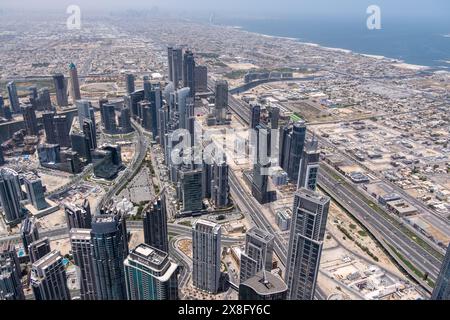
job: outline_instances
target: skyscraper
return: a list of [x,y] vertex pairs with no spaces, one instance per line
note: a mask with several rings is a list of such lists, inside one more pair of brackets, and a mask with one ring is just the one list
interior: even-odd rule
[[31,264],[32,263],[33,263],[40,259],[52,251],[51,250],[49,239],[45,237],[30,243],[28,247],[28,252]]
[[90,229],[71,228],[70,233],[70,240],[72,253],[76,267],[78,267],[80,284],[80,292],[81,300],[96,300],[97,297],[95,292],[96,288],[95,284],[94,267],[92,255],[91,237],[91,233]]
[[56,91],[57,105],[61,107],[64,106],[68,106],[68,105],[67,82],[63,74],[60,73],[58,74],[53,75],[54,84]]
[[39,110],[48,110],[52,108],[52,106],[50,94],[50,90],[46,87],[45,87],[38,90],[38,104]]
[[319,164],[320,155],[318,149],[318,144],[316,140],[311,141],[306,143],[303,152],[303,156],[301,157],[298,177],[297,188],[306,188],[315,191],[317,183]]
[[125,76],[126,88],[127,94],[130,94],[134,92],[135,90],[135,79],[133,74],[126,74]]
[[272,106],[271,111],[271,115],[270,119],[271,127],[272,130],[278,130],[279,124],[279,115],[280,111],[279,107],[275,106]]
[[18,173],[13,170],[9,168],[0,168],[0,199],[2,206],[3,211],[6,224],[11,225],[17,225],[21,220],[25,216],[26,212],[22,207],[20,203],[22,199],[22,195]]
[[17,91],[16,83],[13,81],[12,81],[7,84],[7,86],[8,94],[11,112],[15,113],[19,113],[20,111],[20,104]]
[[202,195],[202,169],[196,169],[192,170],[184,168],[180,170],[181,195],[181,199],[183,204],[182,211],[185,212],[194,211],[199,211],[203,208]]
[[5,164],[5,160],[3,152],[3,149],[0,144],[0,166],[4,165]]
[[301,188],[295,194],[294,200],[288,252],[285,279],[288,286],[288,299],[293,300],[313,300],[315,291],[324,236],[330,201],[331,200],[327,197],[307,189]]
[[54,112],[52,111],[42,112],[42,120],[46,137],[46,142],[50,144],[56,144],[57,142],[55,130],[54,117]]
[[172,72],[172,81],[174,85],[175,89],[178,88],[180,81],[182,81],[183,60],[182,48],[173,48],[172,51],[172,57],[171,61],[172,67],[171,66]]
[[92,162],[92,158],[90,146],[90,141],[83,132],[74,132],[74,131],[70,133],[71,146],[73,151],[77,152],[80,157],[85,159],[86,164],[87,163],[91,163]]
[[38,107],[38,94],[37,87],[35,86],[31,86],[29,87],[28,88],[28,96],[30,103],[35,111]]
[[71,125],[67,116],[65,115],[55,115],[54,118],[55,135],[56,139],[56,143],[61,147],[70,147],[71,145],[70,136],[69,134]]
[[21,280],[21,275],[17,273],[14,262],[10,259],[4,261],[0,261],[0,300],[25,300]]
[[77,69],[74,63],[69,64],[69,70],[71,89],[71,96],[73,101],[80,100],[81,96],[79,82],[78,76]]
[[34,136],[38,136],[39,132],[38,127],[35,110],[31,104],[27,104],[22,107],[22,111],[23,117],[25,124],[27,135]]
[[260,123],[260,119],[261,107],[258,105],[252,105],[250,111],[250,129],[256,129],[256,128]]
[[225,160],[214,164],[212,168],[212,181],[213,179],[211,193],[212,200],[216,208],[221,208],[226,207],[229,203],[229,194],[228,173],[229,167]]
[[190,91],[189,96],[193,98],[195,97],[195,60],[192,51],[188,50],[184,52],[183,61],[183,72],[182,76],[183,84],[184,87],[189,87]]
[[450,247],[448,247],[446,254],[444,258],[436,284],[431,297],[432,300],[450,300]]
[[115,108],[113,104],[110,104],[106,103],[101,106],[102,122],[103,127],[106,133],[116,133],[117,129],[116,118],[115,112]]
[[220,80],[216,82],[215,87],[215,111],[216,123],[218,124],[222,124],[225,122],[226,118],[226,114],[228,106],[228,82],[225,80]]
[[70,295],[67,283],[66,273],[63,262],[63,258],[59,251],[54,250],[32,264],[31,276],[30,280],[34,295],[36,300],[70,300]]
[[256,147],[256,156],[255,163],[253,167],[252,195],[257,199],[259,203],[264,204],[273,201],[276,193],[268,191],[268,171],[271,165],[270,157],[271,155],[271,131],[263,124],[258,124],[255,129]]
[[92,223],[91,238],[93,265],[96,286],[95,291],[98,300],[121,300],[126,299],[126,289],[124,273],[124,267],[123,262],[128,253],[128,245],[125,222],[125,218],[120,215],[105,214],[94,216]]
[[247,279],[239,284],[239,300],[285,300],[287,296],[287,292],[288,288],[284,282],[281,278],[269,272],[261,271]]
[[190,89],[188,88],[182,88],[176,91],[176,101],[178,109],[179,117],[180,128],[187,129],[187,124],[188,114],[187,105],[189,102]]
[[194,75],[194,80],[195,92],[204,92],[208,91],[207,84],[207,66],[197,65],[195,66]]
[[143,219],[144,235],[145,243],[155,248],[164,252],[168,253],[168,241],[167,218],[166,204],[165,195],[163,191],[161,198],[156,200],[148,205],[143,211]]
[[119,120],[119,124],[121,128],[121,132],[124,133],[128,133],[133,131],[133,129],[131,125],[131,113],[129,108],[127,107],[123,107],[121,111]]
[[23,179],[27,194],[28,199],[36,210],[42,210],[48,207],[48,205],[45,199],[44,190],[41,179],[40,179],[33,174],[28,174]]
[[[300,162],[303,152],[306,134],[306,126],[303,120],[298,122],[294,123],[292,127],[290,142],[290,147],[287,152],[288,158],[288,165],[287,170],[284,168],[292,182],[297,182],[298,178]],[[280,151],[283,152],[283,150]]]
[[170,261],[168,253],[164,252],[146,244],[140,244],[130,252],[124,262],[127,293],[128,300],[178,300],[178,286],[177,275],[178,265]]
[[36,222],[34,218],[35,217],[29,218],[28,217],[22,221],[20,232],[24,249],[27,255],[29,252],[29,245],[35,241],[39,240],[39,234]]
[[242,283],[263,269],[270,272],[272,269],[272,264],[274,237],[275,236],[261,229],[254,227],[247,231],[246,235],[245,252],[241,254],[240,273],[240,282]]
[[167,49],[168,61],[168,77],[169,81],[173,82],[173,72],[172,68],[173,66],[172,57],[173,53],[173,49],[172,47],[168,47]]
[[221,251],[221,226],[210,221],[199,219],[193,223],[192,230],[193,269],[192,273],[193,285],[199,289],[212,293],[217,293],[219,289],[220,281]]
[[22,273],[21,268],[17,254],[13,243],[11,240],[7,240],[0,243],[0,265],[5,262],[9,260],[13,262],[16,272],[20,278]]
[[65,203],[64,206],[65,213],[67,225],[69,230],[73,228],[86,229],[91,229],[92,218],[90,206],[89,202],[86,198],[81,205],[70,203]]

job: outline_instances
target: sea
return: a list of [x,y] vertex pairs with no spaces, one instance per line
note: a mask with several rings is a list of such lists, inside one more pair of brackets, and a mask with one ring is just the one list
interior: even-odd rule
[[309,18],[284,19],[270,18],[247,18],[221,19],[214,23],[240,28],[247,31],[272,36],[293,38],[301,42],[317,44],[321,46],[344,49],[363,54],[385,57],[400,60],[408,64],[424,66],[437,70],[450,70],[450,19],[446,21],[429,19],[425,20],[415,19],[381,19],[381,29],[368,30],[365,19],[349,19],[317,18],[311,17]]

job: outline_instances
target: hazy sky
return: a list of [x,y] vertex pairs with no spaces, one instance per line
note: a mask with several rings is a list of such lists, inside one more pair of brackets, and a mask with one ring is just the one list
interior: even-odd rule
[[107,12],[123,9],[133,9],[150,8],[156,5],[161,11],[170,10],[174,12],[191,12],[200,11],[204,13],[213,11],[216,15],[265,16],[289,16],[294,17],[304,15],[344,17],[351,15],[364,14],[367,7],[373,4],[380,6],[382,13],[388,16],[413,17],[419,16],[430,17],[436,16],[448,18],[450,10],[450,0],[445,0],[0,0],[0,8],[10,8],[49,9],[64,12],[68,5],[73,4],[79,5],[81,9],[90,12],[94,10],[101,10]]

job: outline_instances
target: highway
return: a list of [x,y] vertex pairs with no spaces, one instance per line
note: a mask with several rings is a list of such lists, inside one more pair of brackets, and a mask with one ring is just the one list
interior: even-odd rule
[[[431,279],[435,281],[439,272],[441,261],[428,252],[390,222],[385,217],[359,198],[353,195],[354,191],[349,189],[343,184],[337,183],[332,176],[323,170],[323,164],[319,174],[318,185],[346,209],[372,233],[400,265],[404,266],[405,270],[429,291],[431,288],[410,269],[405,264],[386,244],[389,243],[414,265],[424,273],[428,272]],[[230,191],[234,198],[239,204],[242,210],[248,212],[257,226],[275,235],[274,251],[285,265],[287,251],[280,238],[265,216],[257,210],[259,204],[255,204],[256,200],[250,195],[246,194],[237,181],[233,171],[230,171]],[[247,126],[249,122],[249,106],[229,95],[229,107]],[[213,81],[208,79],[208,87],[213,88]],[[320,291],[316,295],[324,297]],[[338,173],[333,168],[332,171]]]
[[[354,191],[347,184],[337,180],[330,172],[331,169],[326,164],[322,164],[319,173],[319,177],[318,184],[325,192],[329,194],[367,228],[382,244],[386,243],[392,246],[397,250],[417,268],[421,270],[423,273],[428,272],[431,279],[436,280],[441,263],[441,261],[427,251],[394,225],[382,214],[373,208],[359,197],[354,195]],[[406,270],[417,279],[410,269]],[[398,256],[392,255],[397,260],[399,260]],[[345,178],[341,176],[343,182]]]
[[95,211],[98,213],[101,208],[123,187],[126,185],[139,170],[142,162],[145,158],[148,146],[148,142],[144,135],[141,127],[132,120],[131,123],[138,135],[138,144],[136,148],[137,154],[134,158],[132,163],[127,167],[123,173],[121,173],[112,186],[102,198],[98,203]]

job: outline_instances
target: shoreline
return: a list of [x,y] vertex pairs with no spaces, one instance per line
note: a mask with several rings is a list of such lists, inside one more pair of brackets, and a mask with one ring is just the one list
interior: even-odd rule
[[[319,47],[325,50],[335,51],[350,54],[360,55],[363,56],[392,63],[392,65],[400,68],[414,70],[418,72],[430,70],[434,72],[439,71],[449,72],[444,66],[433,66],[419,65],[408,63],[404,60],[396,58],[387,57],[383,55],[356,52],[350,49],[331,47],[312,42],[304,42],[299,38],[298,38],[270,35],[248,30],[241,26],[237,26],[221,25],[223,26],[231,28],[242,31],[247,33],[256,35],[268,38],[294,41],[303,45],[311,46],[315,47]],[[450,33],[449,35],[444,35],[444,37],[450,37]],[[445,63],[450,63],[450,61],[442,61]]]

